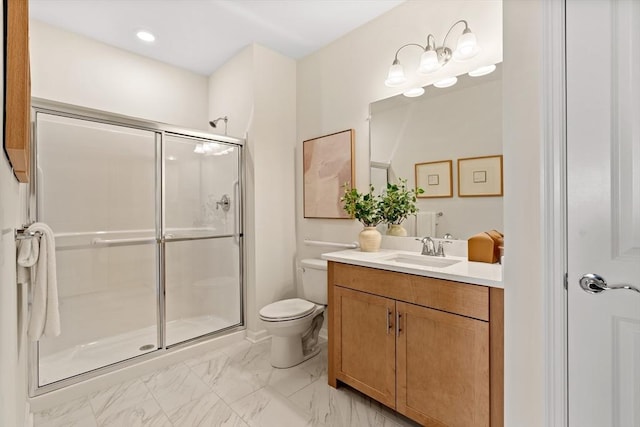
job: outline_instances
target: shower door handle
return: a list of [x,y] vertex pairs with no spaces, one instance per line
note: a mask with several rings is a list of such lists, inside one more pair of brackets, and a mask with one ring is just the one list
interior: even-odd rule
[[233,229],[234,239],[237,244],[239,244],[239,237],[240,231],[238,225],[239,221],[238,220],[238,215],[240,214],[239,203],[239,196],[238,198],[239,190],[239,180],[235,180],[233,186],[234,201],[233,224]]
[[101,245],[119,246],[126,245],[138,245],[143,244],[154,243],[158,240],[154,237],[148,237],[146,238],[133,238],[111,239],[107,239],[95,238],[91,241],[92,245],[100,246]]

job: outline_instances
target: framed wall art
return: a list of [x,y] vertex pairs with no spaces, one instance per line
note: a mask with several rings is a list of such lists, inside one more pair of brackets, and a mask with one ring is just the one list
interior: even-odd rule
[[425,193],[416,196],[420,198],[440,198],[453,197],[452,162],[451,160],[421,163],[415,164],[415,182],[416,188],[421,187]]
[[322,218],[351,219],[350,215],[343,209],[340,199],[344,193],[344,186],[345,182],[351,187],[355,186],[354,173],[354,130],[352,129],[303,141],[303,184],[304,218]]
[[503,158],[502,154],[501,155],[489,156],[458,159],[458,197],[476,197],[503,196],[503,172],[502,174]]

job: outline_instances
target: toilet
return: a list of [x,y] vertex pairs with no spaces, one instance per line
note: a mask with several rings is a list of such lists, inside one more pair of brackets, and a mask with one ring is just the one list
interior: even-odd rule
[[324,313],[327,302],[327,262],[319,259],[302,259],[301,263],[302,271],[302,298],[287,299],[275,302],[265,306],[259,312],[259,316],[265,327],[272,337],[272,341],[270,359],[271,365],[277,368],[286,368],[294,366],[310,358],[319,353],[318,336],[324,320]]

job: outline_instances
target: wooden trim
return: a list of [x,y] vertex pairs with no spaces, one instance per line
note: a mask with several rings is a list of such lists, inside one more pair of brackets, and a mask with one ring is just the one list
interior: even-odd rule
[[6,0],[6,27],[5,90],[4,145],[14,172],[19,182],[25,183],[29,182],[30,166],[30,95],[31,90],[29,60],[28,22],[29,17],[27,0]]
[[352,289],[371,293],[393,299],[437,309],[485,321],[489,321],[489,292],[486,286],[467,284],[402,273],[392,272],[372,268],[336,263],[333,272],[333,283],[337,285]]
[[336,372],[335,348],[338,337],[335,322],[334,286],[334,272],[336,264],[335,262],[329,261],[327,264],[327,277],[328,305],[327,309],[328,315],[328,384],[335,388],[337,387]]
[[489,351],[490,359],[490,413],[491,427],[504,427],[504,290],[497,288],[490,288],[490,295]]

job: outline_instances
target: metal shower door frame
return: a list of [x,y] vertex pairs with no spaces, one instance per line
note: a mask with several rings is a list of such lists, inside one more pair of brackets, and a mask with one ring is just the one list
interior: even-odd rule
[[[31,109],[31,147],[32,165],[27,215],[30,223],[39,220],[37,145],[37,115],[41,113],[152,132],[155,136],[155,212],[156,278],[156,310],[158,346],[156,350],[48,384],[40,386],[38,376],[39,354],[37,342],[28,342],[28,393],[30,397],[36,397],[98,376],[116,371],[157,357],[161,354],[170,352],[234,332],[246,329],[246,312],[245,259],[244,234],[245,204],[244,181],[245,174],[244,161],[244,139],[212,134],[102,111],[38,98],[32,98]],[[164,221],[165,213],[164,193],[165,183],[165,139],[166,135],[172,135],[233,145],[238,147],[238,186],[236,224],[233,235],[238,239],[239,259],[240,324],[235,325],[178,343],[170,346],[166,346],[165,255]]]

